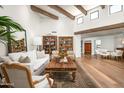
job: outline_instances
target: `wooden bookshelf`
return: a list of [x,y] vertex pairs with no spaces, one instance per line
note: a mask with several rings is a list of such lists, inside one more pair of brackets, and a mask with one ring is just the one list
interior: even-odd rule
[[57,36],[43,36],[43,49],[45,50],[45,54],[52,54],[53,49],[54,50],[57,50]]
[[65,52],[66,53],[68,51],[73,51],[73,36],[60,36],[59,39],[59,52]]

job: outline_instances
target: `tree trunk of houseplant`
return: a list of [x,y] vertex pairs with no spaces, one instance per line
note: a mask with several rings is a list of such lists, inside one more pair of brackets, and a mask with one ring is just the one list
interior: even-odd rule
[[[7,35],[8,39],[7,37],[8,44],[7,42],[8,49],[8,53],[9,53],[13,52],[11,50],[11,41],[10,37],[11,39],[11,34],[10,33]],[[10,31],[10,27],[7,27],[7,31],[9,32]]]

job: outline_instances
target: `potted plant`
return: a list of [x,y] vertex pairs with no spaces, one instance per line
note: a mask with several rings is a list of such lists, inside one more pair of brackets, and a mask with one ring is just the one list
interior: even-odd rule
[[[14,39],[13,33],[20,31],[25,31],[25,29],[23,29],[23,27],[19,24],[13,20],[8,16],[0,16],[0,42],[2,42],[6,47],[8,52],[11,52],[11,45],[10,47],[11,41],[15,41],[16,42]],[[0,77],[2,80],[2,76],[0,72]],[[0,5],[0,8],[2,8],[4,7]]]
[[11,41],[15,41],[16,42],[14,38],[13,33],[20,31],[25,31],[25,29],[23,29],[23,27],[19,24],[13,20],[8,16],[0,16],[0,41],[1,41],[8,45],[9,46],[8,49],[9,53],[11,50],[11,45],[10,47]]

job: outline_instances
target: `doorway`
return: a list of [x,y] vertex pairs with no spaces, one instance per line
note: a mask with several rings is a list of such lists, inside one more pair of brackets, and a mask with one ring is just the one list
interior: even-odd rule
[[85,55],[91,55],[92,51],[92,43],[90,42],[86,42],[84,43],[84,47],[85,53],[84,51]]

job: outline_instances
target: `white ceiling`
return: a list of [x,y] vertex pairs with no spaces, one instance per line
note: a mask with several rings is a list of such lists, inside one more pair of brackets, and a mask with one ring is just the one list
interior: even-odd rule
[[62,8],[74,16],[76,16],[82,13],[82,12],[78,10],[75,6],[71,5],[60,5],[61,9]]
[[[64,15],[60,13],[53,9],[52,9],[46,5],[38,5],[36,6],[46,11],[55,15],[59,17],[64,17]],[[44,15],[40,15],[43,17],[43,16],[46,17]]]
[[[82,12],[77,9],[74,5],[60,5],[58,6],[62,8],[74,16],[76,16],[82,14]],[[48,12],[53,14],[59,17],[66,17],[64,15],[51,8],[46,5],[35,5],[38,7],[46,11],[48,11]],[[85,7],[83,8],[87,10],[85,11],[87,11],[96,7],[100,5],[82,5],[82,7]],[[47,16],[42,15],[40,16],[44,18]],[[47,18],[48,18],[49,17],[47,17]]]
[[91,9],[95,8],[96,7],[101,5],[82,5],[84,8],[85,9],[88,11]]

